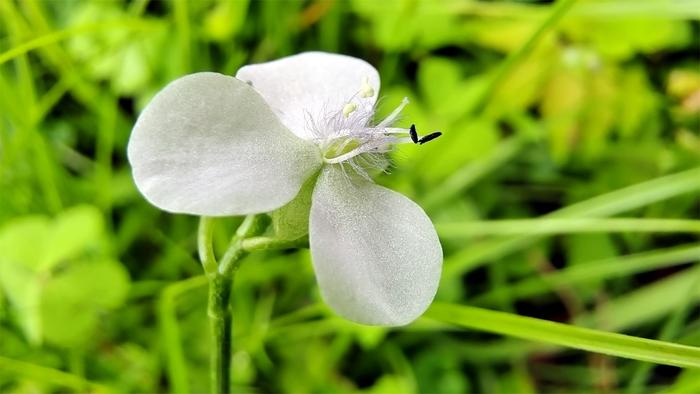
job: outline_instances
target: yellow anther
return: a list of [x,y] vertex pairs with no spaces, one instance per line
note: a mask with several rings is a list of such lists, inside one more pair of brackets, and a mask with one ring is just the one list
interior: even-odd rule
[[371,97],[374,96],[375,92],[372,86],[370,86],[368,77],[364,77],[360,90],[360,97],[365,98]]
[[350,102],[351,103],[347,103],[343,108],[343,111],[342,111],[345,118],[349,117],[349,115],[357,109],[357,104]]

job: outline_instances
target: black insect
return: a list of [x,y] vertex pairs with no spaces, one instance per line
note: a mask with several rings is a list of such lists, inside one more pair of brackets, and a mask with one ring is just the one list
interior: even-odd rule
[[416,129],[414,124],[412,124],[409,131],[410,137],[413,143],[418,143],[418,138]]
[[425,136],[424,136],[417,141],[417,143],[421,145],[437,138],[441,136],[443,134],[442,133],[438,131],[439,132],[434,132]]

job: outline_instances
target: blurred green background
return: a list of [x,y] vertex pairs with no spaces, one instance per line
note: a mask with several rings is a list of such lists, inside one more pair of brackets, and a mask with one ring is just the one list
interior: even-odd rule
[[[392,173],[377,180],[421,203],[436,224],[446,252],[439,302],[483,307],[603,330],[700,346],[700,272],[692,268],[700,259],[700,1],[579,1],[550,18],[555,6],[548,2],[391,0],[385,1],[74,1],[0,0],[0,393],[95,392],[207,392],[209,343],[206,310],[206,281],[196,257],[196,217],[167,214],[149,205],[134,188],[125,154],[130,131],[138,113],[158,90],[181,75],[205,69],[233,75],[239,67],[312,49],[363,57],[382,74],[381,112],[387,113],[406,95],[410,100],[402,125],[416,124],[420,130],[442,130],[444,137],[417,150],[411,145],[395,151]],[[454,327],[426,318],[402,329],[360,327],[337,317],[321,302],[307,250],[251,254],[236,277],[234,301],[234,383],[236,392],[333,393],[593,393],[700,392],[699,372],[649,364]],[[214,239],[221,254],[240,217],[218,221]]]

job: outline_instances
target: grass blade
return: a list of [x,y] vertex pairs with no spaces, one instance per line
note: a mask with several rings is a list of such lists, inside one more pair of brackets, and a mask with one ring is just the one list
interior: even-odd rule
[[[607,329],[620,331],[641,325],[660,318],[684,303],[688,295],[688,289],[692,288],[697,276],[694,269],[690,268],[656,281],[640,288],[609,301],[600,313],[604,318],[604,324]],[[596,313],[587,313],[578,316],[574,321],[576,325],[592,326],[601,320]],[[690,295],[691,300],[687,302],[697,302],[700,298],[700,288],[695,287]]]
[[[695,279],[689,288],[685,290],[688,292],[681,303],[676,305],[674,310],[663,326],[659,335],[658,339],[665,341],[671,340],[677,337],[684,325],[689,314],[692,302],[694,290],[696,289],[700,279],[700,270],[695,269]],[[655,365],[641,362],[634,372],[628,384],[626,394],[642,394],[645,390],[645,386]]]
[[[611,216],[683,194],[700,190],[700,167],[678,173],[657,178],[594,197],[566,207],[547,215],[548,218],[591,218]],[[539,240],[542,236],[527,234],[488,241],[474,246],[452,256],[445,261],[444,277],[458,275],[482,265],[488,260],[497,259],[515,251],[528,246]]]
[[433,319],[467,328],[524,339],[631,359],[686,368],[700,368],[700,348],[672,343],[601,331],[512,314],[467,306],[439,303],[435,303],[425,315]]
[[571,233],[612,232],[648,232],[652,233],[671,232],[686,232],[691,233],[700,232],[700,220],[672,219],[613,218],[609,219],[582,218],[560,219],[541,218],[543,219],[527,219],[459,222],[449,223],[436,223],[436,228],[441,238],[458,239],[481,236],[496,235],[507,235],[528,234],[547,235]]
[[25,377],[36,382],[44,382],[75,390],[79,392],[88,391],[96,393],[110,393],[115,392],[110,388],[87,380],[79,376],[75,375],[56,369],[0,356],[0,369],[5,373]]
[[0,65],[17,57],[36,49],[48,46],[75,36],[113,29],[121,29],[142,30],[146,31],[153,28],[153,25],[142,20],[134,19],[126,19],[122,20],[117,20],[99,23],[88,24],[70,27],[63,30],[52,32],[29,40],[0,53]]
[[700,244],[691,244],[682,246],[623,256],[598,260],[576,265],[548,274],[543,277],[531,277],[515,283],[507,288],[496,288],[476,298],[473,302],[492,305],[499,300],[504,293],[515,299],[519,299],[542,294],[562,286],[570,286],[598,280],[629,276],[638,273],[696,261],[700,260]]
[[180,331],[178,327],[176,308],[177,298],[182,294],[192,290],[206,286],[208,279],[204,276],[197,276],[182,281],[176,282],[166,287],[161,294],[158,304],[158,315],[159,327],[162,335],[163,347],[165,353],[167,374],[171,392],[189,392],[188,381],[188,370],[183,348],[182,348]]

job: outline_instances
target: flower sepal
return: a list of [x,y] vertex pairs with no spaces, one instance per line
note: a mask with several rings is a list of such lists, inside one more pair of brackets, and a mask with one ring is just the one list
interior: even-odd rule
[[296,240],[308,235],[309,223],[309,216],[311,208],[313,190],[317,179],[318,174],[314,174],[304,183],[296,197],[288,203],[280,208],[270,213],[272,228],[275,238],[283,240]]

